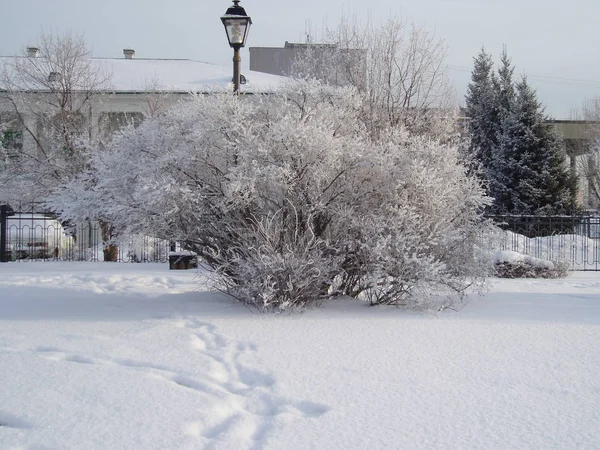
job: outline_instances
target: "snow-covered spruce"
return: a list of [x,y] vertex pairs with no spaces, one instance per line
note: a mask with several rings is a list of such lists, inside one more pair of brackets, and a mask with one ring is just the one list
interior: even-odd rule
[[502,54],[500,67],[495,74],[491,57],[483,49],[474,61],[474,67],[466,98],[467,132],[470,139],[470,149],[487,184],[489,194],[494,200],[489,211],[495,214],[533,214],[540,215],[569,214],[576,210],[576,179],[568,168],[560,138],[548,125],[548,118],[535,93],[525,77],[516,83],[513,79],[514,67],[505,50]]
[[477,179],[461,164],[459,147],[440,143],[430,137],[412,136],[401,130],[383,130],[374,141],[360,117],[360,97],[355,90],[328,87],[315,82],[299,82],[276,95],[235,98],[228,93],[198,96],[165,114],[121,133],[105,153],[95,155],[91,171],[66,187],[61,196],[54,199],[66,218],[88,217],[92,211],[107,217],[118,229],[146,233],[181,242],[187,249],[197,252],[229,293],[243,302],[266,312],[309,307],[334,294],[368,299],[372,304],[392,304],[413,307],[440,307],[431,299],[449,298],[428,293],[461,292],[476,278],[483,275],[486,266],[480,262],[476,243],[487,224],[479,214],[488,201]]

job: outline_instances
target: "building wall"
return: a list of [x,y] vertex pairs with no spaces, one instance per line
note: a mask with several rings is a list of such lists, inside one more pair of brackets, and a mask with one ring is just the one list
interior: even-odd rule
[[[154,93],[132,92],[130,93],[101,93],[94,95],[88,107],[84,108],[82,118],[90,129],[92,136],[114,132],[132,120],[136,125],[146,118],[158,115],[182,100],[190,97],[190,93]],[[0,98],[0,123],[20,131],[24,128],[17,122],[12,103]],[[35,130],[40,127],[35,123],[36,117],[27,114],[27,108],[21,108],[22,116],[28,129]],[[23,147],[32,148],[37,145],[29,133],[23,133]],[[21,102],[34,101],[39,98],[39,94],[23,94],[19,96]],[[37,114],[44,111],[36,111]]]
[[311,75],[336,85],[347,85],[347,70],[351,71],[355,79],[363,79],[366,72],[366,51],[358,49],[340,49],[332,44],[314,44],[292,43],[286,41],[284,47],[250,47],[250,70],[270,74],[288,76],[299,76],[306,75],[306,73],[299,73],[298,61],[305,57],[310,57]]
[[295,75],[293,61],[308,50],[315,51],[321,54],[325,54],[334,51],[335,47],[331,45],[290,43],[286,41],[283,48],[275,47],[249,47],[250,57],[250,70],[277,75],[290,76]]
[[595,194],[592,193],[592,186],[588,177],[592,176],[598,170],[592,166],[593,160],[589,159],[589,155],[600,135],[600,124],[595,122],[587,121],[554,120],[549,122],[563,139],[566,154],[569,160],[571,169],[575,172],[578,178],[578,190],[577,199],[578,203],[582,208],[592,210],[597,210],[600,206]]
[[254,47],[249,47],[250,57],[250,70],[277,75],[289,76],[291,73],[291,62],[293,59],[293,53],[290,49],[282,48]]

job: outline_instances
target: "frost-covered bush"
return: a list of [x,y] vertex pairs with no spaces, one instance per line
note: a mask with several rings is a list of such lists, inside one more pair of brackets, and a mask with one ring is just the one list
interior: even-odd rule
[[[239,241],[250,245],[228,249],[230,256],[222,259],[223,263],[216,266],[217,273],[224,275],[222,279],[230,294],[243,303],[257,308],[263,311],[274,311],[318,306],[327,295],[327,290],[336,274],[335,258],[327,250],[325,241],[317,238],[312,232],[300,233],[297,228],[290,230],[282,229],[280,219],[276,216],[262,220],[244,231],[245,237],[239,237]],[[294,236],[281,237],[291,231]]]
[[196,251],[230,293],[244,303],[263,310],[278,311],[318,305],[324,298],[339,294],[366,299],[374,304],[393,304],[414,307],[430,306],[428,293],[443,291],[461,292],[475,278],[483,275],[487,265],[480,262],[476,242],[487,224],[479,213],[488,201],[476,179],[461,165],[459,147],[420,136],[412,136],[400,129],[381,132],[375,141],[360,119],[360,98],[354,90],[328,87],[314,82],[299,82],[275,95],[236,98],[227,93],[196,96],[167,113],[120,134],[106,153],[96,155],[91,172],[67,186],[55,203],[61,203],[65,218],[100,212],[120,229],[142,232],[181,242],[187,249]]
[[533,257],[516,252],[510,251],[498,251],[493,257],[495,275],[501,278],[561,278],[566,277],[569,273],[569,264],[565,261],[559,261],[555,262]]

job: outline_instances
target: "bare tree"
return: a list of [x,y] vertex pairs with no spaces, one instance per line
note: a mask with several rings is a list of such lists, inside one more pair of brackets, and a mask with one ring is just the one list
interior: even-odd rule
[[161,84],[159,79],[155,77],[150,77],[145,80],[144,87],[144,91],[147,93],[145,97],[145,104],[143,109],[143,113],[146,118],[155,118],[165,113],[173,104],[170,94],[161,87]]
[[6,112],[13,122],[13,128],[22,133],[21,151],[7,173],[0,174],[0,188],[4,196],[10,199],[43,201],[45,195],[82,170],[85,166],[89,153],[94,145],[94,124],[92,118],[92,103],[98,100],[98,93],[106,91],[110,86],[111,75],[97,61],[93,61],[83,36],[68,33],[60,35],[41,34],[38,47],[29,47],[23,56],[3,58],[0,67],[0,111]]
[[[99,125],[93,116],[93,103],[101,101],[102,95],[110,89],[111,73],[97,61],[92,59],[83,35],[74,35],[68,32],[64,34],[42,34],[39,39],[39,47],[28,47],[23,55],[0,59],[0,109],[9,119],[2,123],[4,141],[0,148],[5,163],[0,168],[0,198],[6,201],[18,203],[45,202],[47,198],[88,167],[91,154],[103,146],[101,140],[104,136],[98,132]],[[110,243],[113,231],[110,225],[99,218],[101,225],[103,238],[105,242],[105,260],[116,260],[118,250]],[[7,137],[20,138],[16,150],[14,139],[6,145]]]
[[326,30],[324,40],[327,44],[307,44],[305,52],[298,52],[292,70],[301,77],[313,77],[332,84],[354,86],[363,96],[363,119],[374,133],[388,126],[404,125],[419,132],[427,131],[432,124],[454,107],[454,93],[446,73],[445,61],[447,50],[445,43],[426,30],[397,17],[391,17],[379,27],[370,22],[362,24],[346,15],[335,28]]

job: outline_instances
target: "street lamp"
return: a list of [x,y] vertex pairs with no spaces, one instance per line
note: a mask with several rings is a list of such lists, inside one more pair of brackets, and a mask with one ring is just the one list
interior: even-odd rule
[[252,23],[251,18],[246,13],[243,7],[239,6],[240,0],[233,0],[234,6],[228,8],[224,16],[220,17],[225,29],[229,44],[234,49],[233,66],[233,73],[234,93],[238,94],[240,90],[240,67],[241,65],[240,48],[245,46],[247,36],[249,28]]

